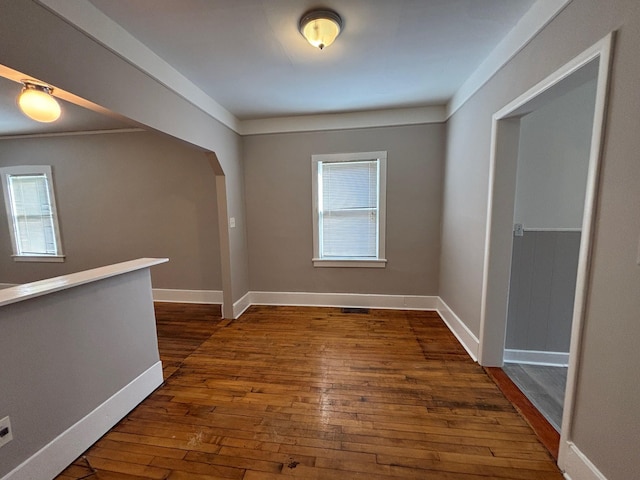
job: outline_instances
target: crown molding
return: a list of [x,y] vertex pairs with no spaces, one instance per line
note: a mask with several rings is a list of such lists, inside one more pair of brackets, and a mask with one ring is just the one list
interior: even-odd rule
[[447,119],[459,109],[505,65],[518,53],[573,0],[537,0],[527,12],[467,79],[452,97],[447,106]]
[[234,131],[238,132],[238,119],[178,71],[109,17],[89,2],[70,2],[66,0],[36,0],[42,5],[56,15],[74,26],[140,70],[149,75],[160,83]]
[[4,135],[0,135],[0,141],[7,140],[16,140],[36,138],[64,137],[71,136],[102,135],[114,134],[133,133],[146,132],[147,130],[140,128],[121,128],[119,129],[87,130],[78,131],[56,132],[25,134]]
[[239,132],[242,135],[251,135],[283,133],[352,129],[412,125],[434,123],[442,123],[446,121],[446,109],[445,105],[423,107],[367,111],[330,114],[292,116],[252,120],[241,120]]
[[128,62],[240,135],[249,135],[394,126],[444,122],[463,105],[524,47],[554,18],[573,0],[537,0],[529,10],[455,93],[446,106],[437,106],[329,114],[308,115],[242,120],[237,118],[178,71],[89,2],[69,2],[65,0],[36,0],[53,13],[74,26]]

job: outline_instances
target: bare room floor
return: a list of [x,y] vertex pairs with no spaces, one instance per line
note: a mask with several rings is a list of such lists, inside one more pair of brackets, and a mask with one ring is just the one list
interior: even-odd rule
[[412,480],[563,479],[554,460],[525,421],[480,366],[471,359],[435,312],[376,310],[365,313],[344,313],[338,308],[252,307],[232,323],[220,319],[218,311],[208,311],[204,306],[156,305],[161,358],[165,366],[165,383],[61,474],[57,480],[85,479],[250,480],[271,480],[294,477],[315,480],[331,479]]

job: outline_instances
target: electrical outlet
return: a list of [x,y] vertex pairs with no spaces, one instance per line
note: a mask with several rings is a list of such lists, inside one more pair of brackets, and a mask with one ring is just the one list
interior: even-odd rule
[[10,422],[9,415],[0,420],[0,447],[4,446],[5,444],[9,442],[13,439],[12,430]]

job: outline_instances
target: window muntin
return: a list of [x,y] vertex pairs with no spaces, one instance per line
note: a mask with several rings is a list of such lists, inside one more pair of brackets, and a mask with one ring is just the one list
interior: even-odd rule
[[313,261],[315,266],[364,266],[384,267],[386,261],[384,257],[384,236],[386,176],[386,152],[362,152],[364,153],[318,155],[312,156],[313,172],[314,240],[314,256]]
[[7,215],[15,260],[32,261],[63,261],[52,183],[51,167],[47,166],[21,166],[1,168],[0,173],[2,180]]

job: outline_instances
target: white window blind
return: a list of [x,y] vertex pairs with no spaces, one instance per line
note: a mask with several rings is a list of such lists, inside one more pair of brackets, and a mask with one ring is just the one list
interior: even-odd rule
[[52,187],[51,168],[47,166],[21,166],[0,168],[7,214],[13,246],[15,260],[30,261],[63,261],[54,197]]
[[17,254],[21,255],[30,254],[44,254],[55,255],[57,251],[50,197],[46,175],[8,175],[8,181],[13,221],[17,243]]
[[378,246],[378,196],[379,170],[378,160],[341,162],[330,163],[318,162],[321,195],[319,199],[321,203],[319,210],[320,222],[320,231],[321,257],[354,257],[377,258]]
[[386,267],[385,252],[386,170],[387,151],[329,154],[312,155],[313,219],[313,265],[319,267]]

